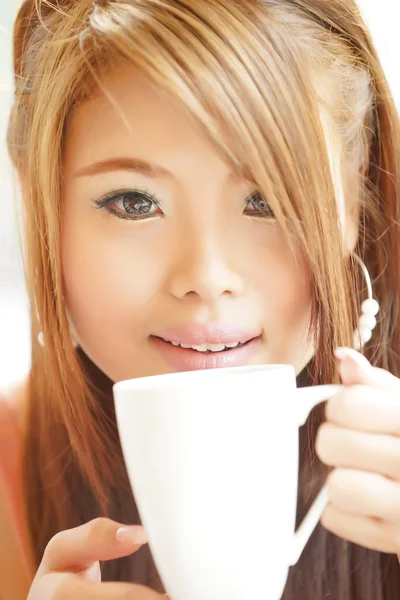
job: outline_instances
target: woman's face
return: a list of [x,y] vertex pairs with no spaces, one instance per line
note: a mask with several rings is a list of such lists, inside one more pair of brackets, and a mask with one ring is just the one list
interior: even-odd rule
[[[311,292],[307,270],[294,261],[283,234],[273,217],[256,218],[261,199],[251,185],[232,171],[197,126],[180,107],[134,70],[120,69],[108,77],[107,86],[118,103],[117,109],[103,95],[91,100],[77,109],[68,132],[65,151],[65,182],[63,206],[62,254],[67,303],[80,345],[94,363],[114,381],[136,377],[202,368],[269,363],[292,363],[299,373],[311,357],[312,349],[306,344],[311,304]],[[176,343],[198,348],[182,348]]]

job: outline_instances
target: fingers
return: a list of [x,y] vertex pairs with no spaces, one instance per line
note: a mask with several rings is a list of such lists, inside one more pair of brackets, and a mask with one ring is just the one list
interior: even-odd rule
[[373,433],[382,433],[400,436],[400,380],[385,370],[372,367],[366,358],[354,350],[346,348],[338,348],[335,353],[340,360],[339,368],[342,381],[344,385],[342,392],[329,400],[326,405],[326,414],[327,420],[345,428]]
[[321,522],[324,527],[336,535],[351,542],[379,552],[391,553],[395,554],[399,552],[399,548],[400,532],[398,523],[392,523],[388,521],[382,521],[368,517],[351,514],[341,510],[333,505],[329,505],[325,510],[322,517]]
[[360,516],[379,518],[390,521],[400,520],[400,484],[376,474],[346,469],[335,469],[329,475],[327,481],[327,488],[329,501],[335,508],[345,512]]
[[320,460],[328,466],[357,469],[380,474],[395,479],[400,479],[400,439],[394,436],[373,434],[344,429],[330,423],[323,423],[319,429],[316,441],[316,450]]
[[159,600],[166,597],[159,594],[153,590],[140,585],[124,583],[106,583],[98,584],[90,583],[76,576],[62,577],[57,573],[49,573],[42,579],[43,591],[43,597],[49,597],[49,589],[53,590],[51,597],[54,600],[71,600],[83,598],[86,600]]
[[339,370],[344,387],[341,393],[329,400],[326,406],[327,422],[320,427],[316,442],[317,453],[324,463],[335,468],[328,477],[327,488],[329,503],[321,520],[322,524],[336,535],[356,544],[375,550],[398,554],[400,546],[400,380],[384,370],[372,367],[366,358],[354,350],[347,348],[339,348],[334,352],[340,361]]
[[[45,551],[41,567],[42,571],[61,571],[65,570],[79,572],[83,570],[95,562],[116,559],[134,553],[142,544],[148,542],[142,526],[134,526],[130,528],[105,518],[98,518],[84,525],[60,533],[53,537]],[[125,532],[125,536],[121,537],[121,527]]]
[[326,417],[328,421],[345,428],[373,433],[383,433],[400,436],[400,401],[398,396],[384,391],[379,391],[374,388],[362,385],[355,385],[355,386],[344,388],[342,392],[337,395],[327,402],[326,409]]
[[346,348],[337,348],[334,353],[339,360],[339,370],[343,384],[347,386],[360,384],[375,387],[387,392],[396,394],[400,394],[400,380],[386,370],[373,367],[366,358],[354,349]]

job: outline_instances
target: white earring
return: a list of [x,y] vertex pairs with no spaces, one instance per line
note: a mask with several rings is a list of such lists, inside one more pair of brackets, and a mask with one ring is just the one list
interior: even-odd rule
[[[43,331],[40,331],[38,335],[38,340],[39,344],[43,347],[45,346],[45,337]],[[78,342],[74,339],[72,335],[71,334],[71,338],[72,344],[75,349],[79,346]]]
[[366,266],[358,255],[353,254],[353,258],[355,258],[359,264],[363,272],[366,281],[368,293],[368,298],[361,304],[361,313],[358,326],[354,334],[354,345],[356,350],[359,350],[364,347],[366,343],[370,341],[372,337],[372,333],[377,323],[376,316],[379,312],[380,308],[378,301],[373,298],[372,287],[372,282],[368,270]]
[[66,308],[66,313],[68,321],[70,333],[71,338],[73,347],[76,349],[79,345],[79,344],[76,339],[76,332],[75,327],[73,323],[71,315],[68,308]]

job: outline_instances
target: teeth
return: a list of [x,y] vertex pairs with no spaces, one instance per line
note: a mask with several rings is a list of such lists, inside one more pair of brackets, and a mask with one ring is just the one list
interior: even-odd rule
[[205,343],[199,346],[193,346],[192,348],[200,352],[212,351],[213,352],[219,352],[225,349],[225,345],[221,344],[211,344]]
[[[208,344],[204,344],[196,346],[193,346],[189,347],[199,352],[207,352],[209,348],[208,349]],[[183,345],[182,346],[183,348]]]
[[199,352],[209,352],[207,351],[216,352],[221,352],[227,348],[231,349],[239,346],[240,342],[236,342],[227,344],[217,344],[205,343],[200,345],[194,346],[189,345],[181,343],[173,342],[168,341],[170,340],[163,340],[175,346],[180,346],[185,349],[191,349],[195,350]]

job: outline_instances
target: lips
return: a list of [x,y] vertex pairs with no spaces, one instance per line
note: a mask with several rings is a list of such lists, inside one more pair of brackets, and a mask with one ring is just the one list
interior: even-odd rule
[[170,340],[163,339],[166,343],[170,343],[175,347],[180,347],[184,349],[191,349],[200,352],[220,352],[228,350],[239,347],[249,342],[235,342],[226,344],[222,343],[213,344],[213,343],[206,342],[200,345],[194,345],[192,346],[187,344],[169,341]]
[[206,344],[222,344],[224,345],[240,343],[245,343],[261,335],[261,330],[258,328],[241,328],[231,325],[221,325],[211,326],[193,323],[182,327],[156,332],[153,335],[162,339],[165,341],[181,345],[183,344],[191,347]]
[[212,327],[200,324],[191,324],[184,327],[157,332],[150,337],[152,341],[165,360],[177,371],[186,371],[204,369],[220,368],[246,365],[253,356],[260,341],[261,331],[255,328],[242,328],[222,325]]

